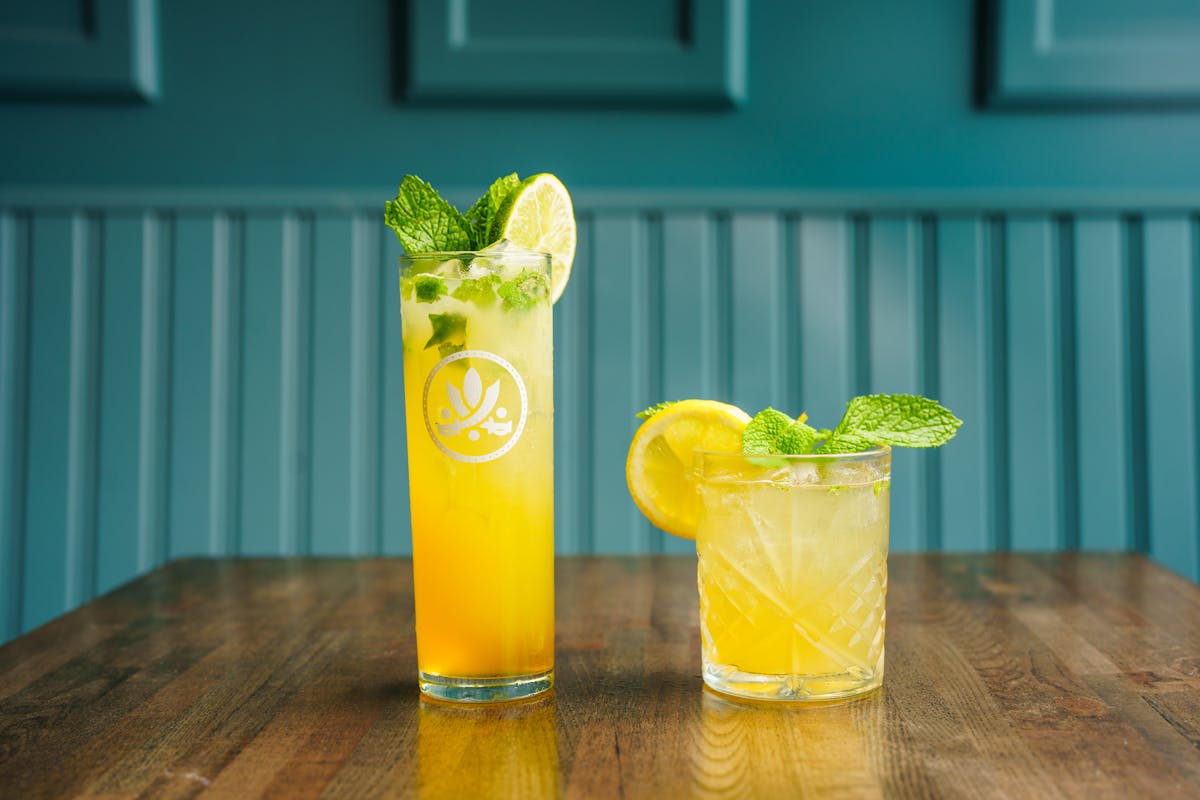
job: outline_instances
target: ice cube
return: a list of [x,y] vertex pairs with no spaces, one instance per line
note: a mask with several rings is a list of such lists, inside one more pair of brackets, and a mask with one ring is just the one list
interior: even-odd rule
[[807,461],[795,460],[787,463],[770,473],[766,480],[772,484],[783,487],[794,487],[818,484],[821,480],[821,475],[816,464]]
[[534,251],[523,247],[507,239],[502,239],[478,251],[482,254],[494,256],[520,256],[524,255],[531,256],[539,256],[538,251]]

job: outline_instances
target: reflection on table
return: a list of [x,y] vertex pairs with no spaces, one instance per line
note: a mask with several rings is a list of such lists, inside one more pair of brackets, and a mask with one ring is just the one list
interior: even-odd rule
[[557,794],[559,767],[554,695],[550,693],[528,702],[486,707],[454,706],[422,699],[418,712],[418,795],[425,797],[552,797]]

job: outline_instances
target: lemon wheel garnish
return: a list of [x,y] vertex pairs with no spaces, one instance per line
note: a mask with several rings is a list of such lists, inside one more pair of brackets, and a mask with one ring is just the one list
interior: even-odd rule
[[551,300],[556,303],[564,291],[569,279],[576,249],[577,233],[572,203],[566,188],[557,177],[547,172],[528,177],[506,198],[497,215],[498,223],[493,239],[506,239],[526,249],[549,253],[552,261]]
[[626,468],[627,483],[637,507],[659,528],[681,538],[694,539],[696,534],[698,501],[692,467],[693,453],[698,450],[738,453],[742,448],[742,434],[751,417],[735,406],[708,400],[684,400],[669,406],[646,420],[636,432],[630,447]]

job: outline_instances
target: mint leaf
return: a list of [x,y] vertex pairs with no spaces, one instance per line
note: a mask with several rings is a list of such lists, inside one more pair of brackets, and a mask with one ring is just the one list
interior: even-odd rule
[[819,437],[816,429],[806,424],[806,415],[802,414],[797,420],[773,408],[767,408],[757,414],[747,426],[743,434],[743,453],[750,455],[799,455],[811,453]]
[[781,436],[790,428],[794,421],[791,417],[772,408],[768,407],[754,416],[743,432],[742,442],[744,454],[757,455],[780,454],[776,446]]
[[490,232],[502,203],[512,191],[520,186],[521,181],[515,172],[495,180],[489,188],[466,212],[465,217],[470,227],[472,245],[472,249],[481,249],[491,244]]
[[647,420],[656,414],[680,401],[664,401],[653,405],[636,414],[636,418],[643,420]]
[[814,447],[818,440],[818,431],[801,420],[797,420],[788,427],[777,439],[775,452],[787,455],[799,455],[812,453]]
[[[461,350],[465,345],[465,336],[467,320],[464,315],[451,312],[439,314],[430,314],[429,318],[433,333],[425,345],[425,349],[438,345],[443,346],[447,344],[455,345],[457,350]],[[438,351],[445,355],[456,350],[447,351],[444,347],[440,347]]]
[[387,202],[385,206],[385,221],[394,231],[405,251],[410,255],[427,252],[468,250],[472,248],[471,226],[461,213],[442,198],[431,185],[413,175],[404,175],[395,199]]
[[925,448],[941,446],[951,439],[963,422],[935,401],[917,395],[895,394],[878,394],[857,397],[851,400],[843,417],[828,439],[817,450],[821,453],[839,453],[856,452],[878,445]]
[[428,274],[419,274],[412,277],[413,292],[417,303],[434,303],[447,292],[447,287],[444,281],[440,276]]
[[439,353],[443,358],[453,353],[461,351],[465,349],[465,345],[461,343],[444,342],[438,345]]
[[497,299],[496,288],[500,282],[500,278],[493,273],[479,278],[464,279],[451,293],[451,297],[464,302],[471,302],[481,307],[486,308],[494,305]]
[[550,295],[549,280],[543,272],[525,269],[515,277],[500,284],[496,291],[503,301],[502,306],[504,310],[516,310],[527,311],[543,300],[548,300]]

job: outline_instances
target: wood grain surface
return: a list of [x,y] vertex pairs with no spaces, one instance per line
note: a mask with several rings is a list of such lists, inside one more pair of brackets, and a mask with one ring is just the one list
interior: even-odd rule
[[416,688],[410,564],[407,560],[192,560],[172,563],[0,649],[0,798],[70,797],[530,797],[1200,797],[1200,588],[1134,555],[1040,555],[897,555],[892,560],[884,689],[859,701],[819,707],[785,707],[729,700],[701,689],[694,557],[564,558],[557,563],[557,690],[524,705],[462,708],[421,701]]

